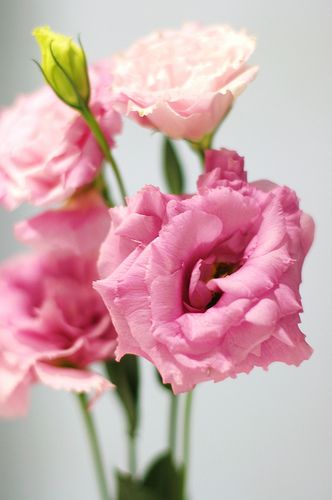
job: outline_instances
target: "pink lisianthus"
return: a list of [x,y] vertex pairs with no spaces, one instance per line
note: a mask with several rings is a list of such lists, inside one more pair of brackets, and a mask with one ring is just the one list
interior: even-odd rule
[[175,139],[181,138],[197,141],[214,130],[228,112],[234,100],[257,74],[257,67],[246,66],[246,62],[255,48],[255,39],[244,32],[237,32],[225,25],[203,26],[195,23],[185,24],[179,31],[169,30],[155,32],[133,44],[128,50],[113,57],[113,89],[117,96],[117,109],[135,119],[143,125],[154,128]]
[[[13,209],[25,201],[35,205],[40,205],[61,201],[69,197],[79,188],[91,182],[97,174],[103,159],[102,153],[88,126],[78,112],[67,106],[57,97],[49,87],[45,86],[38,91],[19,97],[13,105],[0,111],[0,202],[8,208]],[[111,81],[111,74],[107,63],[102,62],[90,69],[91,91],[91,107],[106,137],[110,147],[114,146],[113,136],[121,131],[121,116],[113,109],[112,96],[104,93],[104,87],[109,88]]]
[[[89,370],[90,363],[113,358],[116,342],[116,334],[107,310],[99,296],[92,287],[92,283],[97,277],[96,264],[100,245],[110,227],[107,209],[101,205],[93,206],[88,204],[80,209],[76,207],[66,210],[47,212],[18,226],[17,233],[23,241],[28,241],[38,248],[34,253],[16,257],[4,263],[0,268],[0,292],[1,296],[0,319],[0,415],[15,416],[25,414],[28,404],[28,394],[31,384],[39,382],[56,389],[78,392],[93,392],[96,396],[112,385],[100,375]],[[91,226],[95,236],[91,239]]]
[[185,200],[171,198],[152,187],[146,187],[130,200],[127,208],[111,209],[112,226],[101,250],[100,267],[102,278],[94,284],[108,307],[118,335],[117,360],[127,353],[145,357],[158,368],[164,383],[170,383],[175,393],[191,390],[198,383],[210,380],[219,381],[243,372],[248,373],[256,366],[266,368],[273,362],[278,361],[296,365],[309,358],[312,352],[298,326],[302,309],[299,291],[302,263],[312,241],[314,228],[312,219],[301,211],[295,193],[286,187],[272,186],[266,183],[251,184],[246,182],[242,158],[229,150],[207,153],[208,170],[199,181],[199,193]]

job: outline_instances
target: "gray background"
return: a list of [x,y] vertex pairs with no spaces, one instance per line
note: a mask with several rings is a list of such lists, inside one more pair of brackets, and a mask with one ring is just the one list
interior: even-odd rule
[[[305,265],[302,292],[304,306],[303,329],[315,351],[313,358],[298,369],[281,365],[272,366],[268,372],[260,371],[215,385],[207,384],[200,386],[195,393],[191,486],[192,500],[331,500],[332,423],[331,382],[332,369],[331,304],[331,74],[331,2],[322,0],[311,1],[217,0],[120,1],[36,0],[0,0],[0,54],[1,80],[0,105],[9,104],[17,93],[34,89],[40,82],[40,75],[29,59],[38,54],[30,33],[34,26],[47,23],[57,30],[73,35],[81,33],[89,58],[93,60],[125,47],[139,36],[159,27],[176,27],[186,20],[199,20],[205,22],[229,22],[237,28],[246,27],[258,37],[258,47],[253,60],[261,66],[259,77],[242,96],[219,134],[217,143],[236,149],[245,156],[251,180],[267,177],[279,183],[292,186],[301,198],[303,208],[314,216],[317,223],[316,242]],[[87,447],[73,396],[39,387],[33,390],[30,413],[26,419],[0,423],[0,500],[94,500],[97,495]],[[127,122],[116,153],[131,193],[145,182],[160,184],[159,161],[160,137]],[[156,389],[150,367],[145,366],[143,425],[140,435],[140,463],[145,464],[151,455],[163,447],[167,410],[167,398]],[[97,417],[109,469],[125,462],[120,414],[113,397],[106,396],[97,405]],[[5,258],[17,250],[11,235],[12,222],[26,215],[28,210],[24,208],[11,215],[0,210],[1,238],[0,257]],[[192,189],[198,171],[197,162],[183,147],[190,178],[188,189]]]

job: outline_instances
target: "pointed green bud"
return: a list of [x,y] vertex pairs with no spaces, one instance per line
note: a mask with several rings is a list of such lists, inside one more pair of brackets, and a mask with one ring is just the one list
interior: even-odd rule
[[81,108],[83,103],[88,104],[90,93],[90,87],[85,54],[81,44],[76,44],[71,37],[55,33],[47,26],[34,28],[33,35],[39,44],[41,51],[41,62],[40,67],[46,80],[60,99],[70,106],[77,108]]

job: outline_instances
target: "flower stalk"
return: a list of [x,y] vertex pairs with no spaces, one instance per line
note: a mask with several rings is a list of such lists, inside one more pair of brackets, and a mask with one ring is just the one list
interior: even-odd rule
[[90,109],[83,101],[80,109],[80,113],[85,120],[97,141],[101,149],[106,160],[110,165],[112,169],[118,185],[122,200],[125,205],[126,201],[126,192],[123,180],[118,166],[110,150],[109,146],[105,137],[98,123]]
[[183,496],[183,500],[188,500],[188,478],[190,450],[190,444],[192,412],[193,390],[187,393],[185,400],[184,420],[183,435]]
[[111,496],[109,495],[105,473],[101,454],[99,442],[94,422],[91,414],[88,408],[87,396],[83,393],[79,393],[78,398],[79,404],[85,425],[89,441],[95,469],[100,495],[100,500],[112,500]]
[[205,153],[206,150],[211,148],[212,147],[212,143],[215,132],[216,131],[214,131],[210,133],[205,135],[200,141],[188,141],[189,144],[191,148],[198,156],[201,162],[201,165],[204,171]]
[[176,455],[177,430],[177,426],[178,412],[179,404],[178,397],[171,392],[170,406],[169,425],[169,435],[168,433],[169,438],[168,440],[170,453],[175,463]]

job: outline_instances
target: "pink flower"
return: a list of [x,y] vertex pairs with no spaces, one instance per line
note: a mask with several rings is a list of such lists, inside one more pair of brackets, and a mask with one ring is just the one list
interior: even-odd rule
[[[41,205],[64,200],[73,194],[78,188],[93,181],[101,165],[103,158],[100,148],[85,122],[77,112],[60,101],[50,88],[46,86],[31,94],[22,96],[17,99],[13,106],[2,110],[0,114],[0,202],[10,209],[17,207],[21,202],[26,201],[35,205]],[[108,140],[110,147],[114,146],[113,136],[121,131],[121,118],[112,106],[112,95],[107,97],[103,87],[109,87],[111,79],[107,63],[101,63],[90,70],[92,96],[91,97],[91,106]]]
[[155,32],[133,44],[128,50],[113,57],[113,88],[118,97],[117,108],[146,126],[156,129],[173,138],[183,138],[195,141],[212,132],[219,124],[229,110],[234,100],[255,76],[258,68],[247,66],[246,63],[255,48],[255,39],[244,32],[236,32],[228,26],[218,25],[204,27],[195,23],[185,24],[179,31],[169,30]]
[[[112,224],[109,234],[102,247],[100,264],[102,277],[95,285],[109,310],[118,333],[117,360],[127,353],[145,357],[157,367],[165,383],[170,383],[175,393],[191,390],[198,383],[209,380],[219,381],[243,372],[248,373],[256,366],[267,368],[274,360],[296,365],[310,357],[312,351],[299,328],[299,314],[302,310],[299,289],[302,263],[312,241],[314,229],[312,219],[300,211],[296,194],[287,187],[272,187],[265,183],[247,184],[243,170],[243,160],[233,152],[224,150],[207,154],[208,171],[200,181],[199,193],[187,199],[173,199],[148,186],[130,200],[127,208],[111,209]],[[214,176],[213,164],[219,176]]]
[[[56,389],[79,392],[93,392],[98,395],[112,385],[100,375],[89,370],[89,365],[97,361],[113,358],[116,341],[116,334],[109,315],[101,299],[92,287],[92,281],[97,278],[96,263],[100,245],[109,228],[109,217],[106,207],[87,205],[81,209],[77,207],[56,212],[47,212],[18,226],[17,233],[22,239],[33,243],[38,249],[35,253],[13,258],[0,266],[0,292],[2,298],[0,312],[0,416],[15,416],[24,414],[27,409],[30,384],[39,382]],[[91,227],[95,229],[91,239]]]

